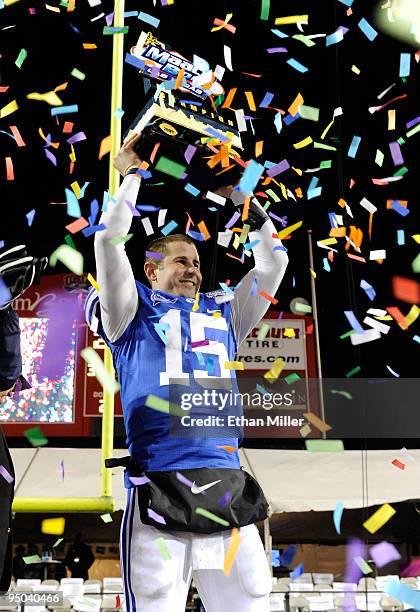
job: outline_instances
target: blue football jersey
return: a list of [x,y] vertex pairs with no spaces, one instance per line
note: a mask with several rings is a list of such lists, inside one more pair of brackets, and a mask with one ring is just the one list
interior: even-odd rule
[[[198,302],[193,299],[153,290],[136,281],[139,300],[137,314],[117,342],[110,342],[102,328],[97,290],[91,290],[86,301],[86,318],[89,326],[102,336],[112,352],[114,365],[119,381],[127,438],[127,446],[130,454],[145,471],[161,471],[202,467],[215,468],[239,468],[238,440],[241,436],[241,427],[220,427],[213,419],[212,426],[192,427],[180,425],[185,421],[182,416],[221,417],[225,425],[228,414],[242,415],[242,405],[231,398],[238,398],[235,372],[226,362],[234,361],[237,347],[231,323],[231,301],[221,301],[229,295],[220,290],[200,295]],[[217,388],[223,381],[225,390],[219,393],[230,394],[230,401],[225,401],[222,408],[215,399],[220,391],[208,392],[206,406],[194,404],[194,394],[200,400],[208,389]],[[168,414],[169,401],[176,415]],[[126,486],[133,486],[126,477]]]

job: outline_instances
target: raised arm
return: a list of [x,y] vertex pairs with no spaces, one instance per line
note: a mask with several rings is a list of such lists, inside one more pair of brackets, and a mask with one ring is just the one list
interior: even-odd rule
[[274,297],[280,285],[288,263],[288,257],[285,251],[277,248],[282,246],[281,240],[272,237],[277,231],[272,221],[254,198],[250,205],[248,222],[254,230],[249,232],[249,241],[259,241],[252,250],[254,258],[254,267],[245,275],[240,284],[235,290],[232,302],[232,323],[238,346],[242,343],[252,329],[263,317],[269,306],[269,301],[258,292],[262,290]]
[[101,215],[100,222],[105,225],[105,229],[95,233],[95,254],[97,274],[97,281],[100,287],[99,294],[102,325],[106,335],[111,342],[118,340],[122,335],[135,316],[138,306],[138,297],[134,275],[126,252],[124,243],[112,244],[111,239],[126,236],[130,229],[132,221],[132,213],[128,202],[134,206],[137,198],[140,184],[140,176],[133,174],[126,175],[129,170],[140,166],[141,161],[133,149],[133,145],[140,138],[140,134],[135,134],[127,139],[114,159],[114,167],[125,177],[115,196],[115,202],[109,201],[107,210]]

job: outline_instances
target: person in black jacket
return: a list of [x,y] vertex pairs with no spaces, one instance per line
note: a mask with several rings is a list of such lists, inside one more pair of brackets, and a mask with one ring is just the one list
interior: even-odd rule
[[[40,274],[47,264],[47,258],[38,259],[27,255],[25,246],[21,245],[0,253],[0,408],[5,398],[13,393],[16,384],[22,374],[22,363],[20,345],[20,332],[18,315],[12,308],[12,301],[19,296],[32,284],[38,282]],[[11,531],[12,521],[11,510],[14,492],[14,467],[3,432],[0,427],[0,568],[0,591],[7,591],[10,585],[12,569],[12,535]]]

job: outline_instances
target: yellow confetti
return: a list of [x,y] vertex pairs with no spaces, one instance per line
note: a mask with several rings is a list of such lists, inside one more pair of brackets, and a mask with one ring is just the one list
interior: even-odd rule
[[395,109],[389,109],[388,112],[388,130],[395,130],[396,126],[396,113]]
[[405,317],[408,326],[409,326],[419,317],[420,311],[420,310],[417,305],[414,304],[411,308],[409,312]]
[[278,233],[278,237],[280,240],[291,234],[293,232],[302,226],[303,222],[304,221],[300,221],[296,223],[283,229]]
[[369,531],[372,534],[376,533],[385,523],[387,523],[396,512],[396,511],[393,507],[386,503],[385,503],[368,519],[363,523],[363,527]]
[[317,275],[315,271],[311,268],[310,267],[310,272],[312,276],[312,277],[316,279]]
[[0,108],[0,118],[3,118],[11,114],[17,110],[18,106],[16,100],[13,100],[2,108],[1,110]]
[[192,311],[196,312],[199,308],[199,292],[197,292],[195,296],[195,298],[194,303],[192,307]]
[[299,149],[303,148],[307,146],[313,142],[313,139],[309,136],[304,139],[298,142],[293,144],[293,146],[295,149]]
[[[78,199],[80,198],[81,189],[77,181],[74,181],[70,186]],[[73,159],[72,161],[74,161]]]
[[27,94],[27,99],[31,99],[40,101],[44,101],[52,106],[60,106],[64,104],[57,94],[53,91],[50,91],[43,94],[42,93],[34,92]]
[[243,362],[237,361],[226,361],[224,365],[225,370],[226,369],[233,370],[244,370],[244,366]]
[[416,235],[412,235],[412,237],[418,245],[419,243],[420,245],[420,234],[414,234]]
[[277,380],[284,366],[284,360],[281,358],[277,358],[274,363],[271,369],[264,373],[264,377],[268,382],[273,383]]
[[224,575],[229,576],[235,559],[239,549],[240,545],[240,534],[238,528],[233,528],[231,534],[231,541],[227,550],[224,562]]
[[304,15],[295,15],[291,16],[279,17],[275,19],[275,25],[295,24],[296,23],[308,23],[308,14]]
[[100,290],[100,286],[94,278],[90,273],[88,273],[87,278],[91,285],[99,292]]
[[62,535],[64,531],[65,527],[65,518],[62,517],[58,518],[54,518],[46,519],[42,520],[41,527],[41,532],[45,534],[54,535]]
[[322,239],[324,240],[319,240],[318,243],[321,244],[328,246],[337,243],[337,239],[333,237],[332,238]]
[[296,336],[295,331],[293,328],[285,328],[283,331],[283,336],[289,338],[293,338]]
[[360,70],[357,66],[353,65],[352,65],[351,69],[354,73],[358,75],[360,74]]
[[47,9],[53,12],[60,13],[60,9],[57,7],[52,6],[47,4],[45,4],[46,9]]

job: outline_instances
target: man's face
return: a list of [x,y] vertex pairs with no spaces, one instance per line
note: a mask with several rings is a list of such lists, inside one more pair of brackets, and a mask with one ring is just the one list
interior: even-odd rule
[[174,242],[168,244],[168,251],[158,267],[154,265],[148,269],[146,264],[146,273],[153,289],[159,290],[176,295],[186,297],[194,297],[199,290],[202,278],[200,271],[200,265],[198,253],[194,245],[183,242]]

